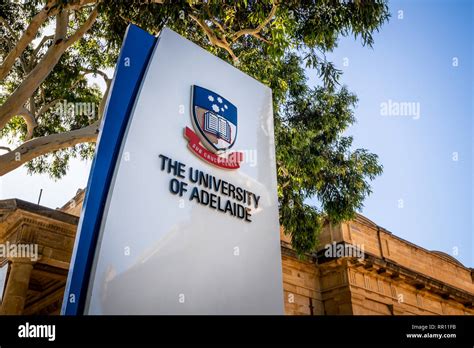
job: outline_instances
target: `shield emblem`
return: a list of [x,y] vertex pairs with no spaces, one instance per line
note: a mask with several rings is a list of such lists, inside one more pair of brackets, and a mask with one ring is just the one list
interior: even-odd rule
[[193,125],[199,137],[201,142],[206,148],[215,153],[221,153],[231,148],[235,142],[237,134],[237,107],[220,95],[205,88],[194,85],[192,88],[192,117]]

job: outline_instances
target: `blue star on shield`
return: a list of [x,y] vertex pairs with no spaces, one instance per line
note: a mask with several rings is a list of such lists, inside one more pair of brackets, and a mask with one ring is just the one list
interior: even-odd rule
[[194,85],[192,88],[192,118],[194,127],[203,145],[208,149],[216,153],[222,152],[231,148],[235,142],[237,134],[237,107],[220,95],[205,88]]

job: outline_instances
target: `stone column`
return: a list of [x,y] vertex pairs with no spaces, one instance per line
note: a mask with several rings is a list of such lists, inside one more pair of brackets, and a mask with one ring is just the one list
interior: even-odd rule
[[0,310],[0,314],[5,315],[18,315],[22,314],[25,304],[31,274],[33,267],[33,262],[28,258],[10,258],[10,269],[4,294]]

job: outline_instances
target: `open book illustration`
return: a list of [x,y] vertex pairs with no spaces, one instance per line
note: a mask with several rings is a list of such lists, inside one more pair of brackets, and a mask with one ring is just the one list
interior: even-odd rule
[[230,144],[231,141],[231,129],[228,121],[224,118],[215,114],[211,111],[207,111],[204,115],[204,131],[214,135],[218,138],[222,139]]

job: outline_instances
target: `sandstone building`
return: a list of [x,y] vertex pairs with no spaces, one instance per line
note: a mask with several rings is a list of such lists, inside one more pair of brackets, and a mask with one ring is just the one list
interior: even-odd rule
[[[354,220],[335,226],[326,226],[320,237],[320,250],[301,260],[292,249],[288,237],[281,233],[282,264],[285,313],[289,315],[357,315],[368,314],[391,315],[453,315],[474,314],[474,270],[464,266],[454,258],[442,252],[429,251],[396,236],[359,214]],[[75,197],[62,208],[56,210],[16,199],[0,200],[0,245],[37,244],[40,257],[37,261],[18,256],[0,259],[0,314],[59,314],[72,252],[78,219],[85,194],[81,189]],[[329,244],[337,251],[351,246],[364,253],[359,255],[330,253],[324,247]]]

